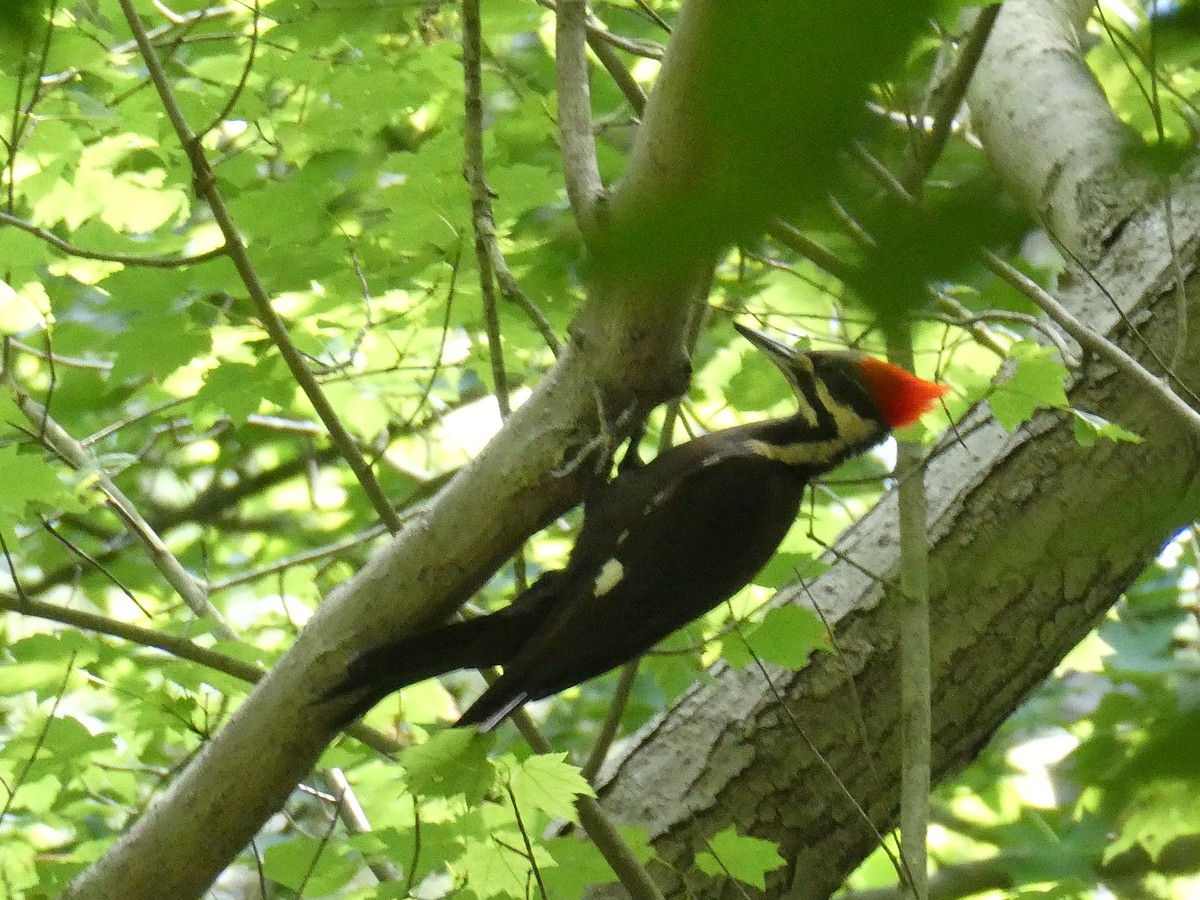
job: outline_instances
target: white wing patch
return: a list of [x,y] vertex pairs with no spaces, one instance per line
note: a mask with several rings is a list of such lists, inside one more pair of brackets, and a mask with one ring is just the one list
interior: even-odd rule
[[616,558],[610,558],[601,568],[594,582],[593,595],[598,598],[604,596],[620,583],[624,576],[624,567]]

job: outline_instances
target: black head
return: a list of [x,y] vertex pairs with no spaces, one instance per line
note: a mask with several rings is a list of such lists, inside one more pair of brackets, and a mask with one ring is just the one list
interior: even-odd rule
[[921,417],[946,391],[946,387],[922,380],[902,369],[858,351],[801,351],[753,329],[734,323],[735,328],[774,363],[791,385],[802,405],[812,409],[841,407],[859,418],[879,425],[888,430],[911,424]]

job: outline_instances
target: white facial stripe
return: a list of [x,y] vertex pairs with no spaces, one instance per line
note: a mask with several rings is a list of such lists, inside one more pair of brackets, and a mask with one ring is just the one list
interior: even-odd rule
[[610,558],[601,568],[594,582],[593,593],[594,597],[602,597],[619,584],[624,577],[624,567],[616,558]]
[[[812,408],[802,391],[796,390],[795,393],[798,406],[797,413],[810,427],[816,427],[818,423],[816,413]],[[821,401],[828,407],[828,398],[823,384],[818,383],[817,387]]]
[[[749,441],[746,448],[763,457],[794,465],[798,464],[821,465],[838,457],[848,445],[857,444],[871,436],[877,426],[861,417],[848,407],[835,401],[824,384],[817,381],[816,388],[819,400],[835,421],[837,436],[823,441],[801,441],[794,444],[777,446],[761,441]],[[800,409],[806,417],[810,411],[803,402]]]
[[841,437],[840,443],[844,445],[858,442],[866,438],[876,430],[878,426],[874,423],[864,418],[847,406],[834,401],[823,384],[818,386],[821,401],[831,413],[835,421],[838,433]]
[[751,452],[768,459],[791,465],[799,465],[820,466],[837,456],[844,446],[840,439],[826,441],[802,442],[786,445],[774,445],[761,441],[749,441],[746,445]]

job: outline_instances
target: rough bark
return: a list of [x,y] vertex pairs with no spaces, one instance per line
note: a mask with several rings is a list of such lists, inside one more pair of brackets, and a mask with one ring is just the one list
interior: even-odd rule
[[[970,761],[1000,724],[1122,594],[1175,531],[1193,519],[1200,499],[1200,450],[1191,431],[1162,405],[1103,363],[1088,359],[1069,392],[1072,405],[1118,422],[1145,437],[1143,444],[1078,445],[1069,413],[1045,413],[1010,437],[980,407],[949,435],[928,469],[934,700],[934,777],[941,780]],[[773,669],[769,685],[755,668],[717,671],[714,685],[694,688],[676,707],[644,729],[608,771],[603,803],[620,820],[646,826],[666,866],[656,870],[666,894],[745,897],[744,886],[702,876],[689,863],[706,838],[733,822],[741,831],[777,841],[790,865],[769,878],[766,896],[827,897],[877,842],[847,794],[860,804],[880,832],[893,827],[898,799],[897,550],[894,498],[889,497],[858,524],[837,547],[841,561],[810,588],[793,592],[787,601],[816,603],[835,627],[840,654],[820,656],[800,674]],[[1045,217],[1063,247],[1092,265],[1060,280],[1061,300],[1073,313],[1157,371],[1176,345],[1176,329],[1195,320],[1199,284],[1191,274],[1200,240],[1200,183],[1193,177],[1171,196],[1177,257],[1188,276],[1185,320],[1171,285],[1174,268],[1160,205],[1128,218],[1132,197],[1145,197],[1147,184],[1121,167],[1128,138],[1079,59],[1072,31],[1082,4],[1048,1],[1006,3],[970,96],[989,155],[1031,207]],[[1185,385],[1200,382],[1200,332],[1192,324],[1186,352],[1172,367]],[[1065,91],[1062,110],[1052,100],[1060,87]]]
[[973,121],[988,156],[1014,193],[1042,220],[1052,237],[1072,252],[1092,258],[1103,249],[1116,227],[1145,199],[1149,184],[1129,170],[1128,151],[1137,145],[1136,136],[1114,116],[1095,77],[1081,61],[1080,35],[1094,5],[1090,0],[1025,0],[1006,4],[992,32],[968,94]]
[[[108,852],[71,883],[64,898],[186,898],[200,895],[309,772],[334,734],[329,713],[313,701],[341,675],[348,654],[448,615],[476,590],[525,537],[578,500],[588,465],[578,466],[568,478],[557,474],[625,413],[646,409],[683,391],[689,371],[681,337],[697,286],[707,283],[719,249],[738,235],[763,226],[799,193],[818,193],[832,176],[813,166],[783,166],[794,153],[808,159],[830,158],[861,113],[861,95],[904,50],[933,4],[917,1],[886,15],[867,0],[828,10],[815,5],[746,0],[732,17],[718,0],[689,0],[676,27],[689,41],[670,51],[638,137],[640,147],[600,221],[593,284],[572,330],[572,342],[526,404],[509,417],[502,431],[371,564],[329,596],[302,634],[216,736]],[[800,70],[790,58],[800,35],[815,28],[880,49],[836,69],[839,91],[819,90],[838,58],[838,42],[826,42],[831,59]],[[721,122],[737,124],[721,141],[694,140],[694,135]],[[804,192],[795,181],[781,190],[776,172],[807,171]],[[658,192],[657,172],[674,172],[669,198]]]
[[[1200,505],[1200,449],[1186,428],[1105,366],[1089,365],[1070,393],[1072,405],[1100,413],[1144,436],[1142,445],[1101,442],[1088,450],[1077,445],[1070,415],[1047,412],[1010,437],[981,408],[958,427],[960,434],[929,467],[934,701],[934,776],[941,780],[970,761],[1008,715],[1090,629]],[[772,879],[767,895],[817,899],[831,893],[877,841],[807,742],[813,745],[882,832],[893,826],[898,796],[898,697],[895,587],[898,567],[894,501],[889,497],[858,524],[837,549],[848,558],[790,600],[816,603],[835,626],[840,655],[821,655],[801,673],[772,670],[770,687],[755,668],[717,672],[715,685],[698,688],[643,733],[610,773],[603,803],[618,819],[647,827],[659,853],[676,871],[661,870],[665,894],[688,892],[695,896],[741,896],[741,887],[701,877],[689,864],[706,837],[734,822],[740,831],[778,841],[790,868]],[[1132,228],[1097,276],[1118,297],[1137,301],[1133,318],[1152,347],[1172,346],[1175,302],[1164,294],[1164,255],[1145,234],[1161,233],[1161,223],[1151,219]],[[1200,246],[1200,192],[1194,189],[1176,205],[1190,223],[1186,254]],[[1188,355],[1177,370],[1187,382],[1200,378],[1200,336],[1193,327]],[[1135,353],[1139,342],[1119,325],[1114,334]],[[1074,297],[1082,305],[1097,302],[1084,286]],[[1197,297],[1194,277],[1188,295]]]

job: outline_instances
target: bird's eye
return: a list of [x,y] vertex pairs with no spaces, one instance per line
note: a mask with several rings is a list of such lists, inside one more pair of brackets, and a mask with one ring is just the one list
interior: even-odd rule
[[866,386],[845,367],[841,365],[825,365],[817,373],[828,390],[831,397],[839,403],[849,407],[859,414],[874,419],[880,419],[878,406]]

